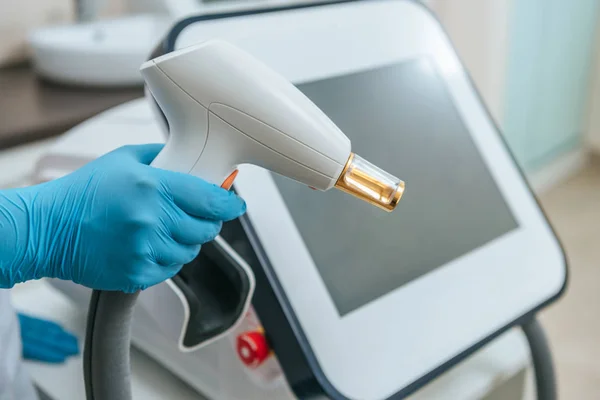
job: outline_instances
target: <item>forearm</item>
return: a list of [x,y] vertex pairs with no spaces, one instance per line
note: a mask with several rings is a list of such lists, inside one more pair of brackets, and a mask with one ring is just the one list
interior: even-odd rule
[[[69,184],[66,190],[53,181],[30,187],[0,191],[0,288],[10,288],[16,284],[30,280],[44,278],[77,279],[72,273],[71,265],[83,262],[74,255],[78,242],[78,231],[82,218],[80,214],[86,207],[84,193],[73,193]],[[83,186],[93,191],[89,184]],[[89,183],[87,179],[83,179],[83,183]],[[85,252],[77,253],[85,256]]]
[[0,288],[12,287],[16,283],[47,277],[68,280],[95,289],[134,292],[159,283],[174,276],[182,266],[196,258],[201,245],[214,239],[220,230],[223,222],[237,218],[245,212],[245,202],[231,192],[193,176],[149,167],[163,145],[125,146],[108,154],[65,177],[42,184],[16,190],[0,191]]
[[31,251],[29,247],[30,230],[29,217],[31,212],[25,189],[0,190],[0,288],[9,288],[13,286],[17,283],[25,281],[31,273],[32,265],[28,255]]

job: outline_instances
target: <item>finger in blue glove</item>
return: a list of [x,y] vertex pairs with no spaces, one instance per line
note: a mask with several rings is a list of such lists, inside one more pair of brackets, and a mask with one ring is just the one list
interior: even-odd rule
[[64,178],[28,188],[0,192],[0,286],[5,288],[26,280],[50,277],[73,281],[94,289],[134,292],[156,284],[174,276],[184,264],[191,262],[197,255],[201,245],[214,239],[219,232],[223,222],[237,218],[245,212],[245,202],[233,193],[191,175],[154,168],[148,165],[162,149],[162,145],[140,145],[120,148],[90,163]]
[[77,337],[66,331],[57,323],[19,313],[18,318],[20,325],[23,348],[23,359],[38,361],[49,363],[64,363],[68,357],[74,356],[79,354],[79,349]]

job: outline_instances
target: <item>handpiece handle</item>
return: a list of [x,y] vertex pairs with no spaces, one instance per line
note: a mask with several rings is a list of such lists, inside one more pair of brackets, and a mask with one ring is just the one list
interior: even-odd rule
[[193,166],[189,169],[180,167],[179,162],[173,162],[177,157],[177,146],[170,146],[168,142],[163,149],[149,166],[162,169],[190,174],[211,183],[218,185],[227,190],[231,189],[233,183],[239,172],[236,166],[228,165],[225,163],[214,162],[217,160],[211,160],[210,168],[207,168],[207,163],[202,161],[198,158]]

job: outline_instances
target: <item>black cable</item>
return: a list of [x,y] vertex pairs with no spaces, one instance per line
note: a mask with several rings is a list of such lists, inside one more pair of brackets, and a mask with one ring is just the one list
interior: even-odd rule
[[92,348],[94,328],[96,315],[98,304],[98,299],[99,291],[94,290],[92,294],[89,302],[87,320],[85,342],[84,340],[83,359],[83,373],[86,396],[86,400],[93,400],[92,377]]
[[139,292],[129,294],[116,291],[102,291],[94,290],[90,302],[87,329],[83,355],[85,388],[87,400],[132,400],[131,381],[130,354],[131,332],[134,308]]
[[535,376],[537,396],[538,400],[557,400],[557,392],[555,372],[551,352],[547,338],[542,326],[535,316],[521,326],[529,344]]

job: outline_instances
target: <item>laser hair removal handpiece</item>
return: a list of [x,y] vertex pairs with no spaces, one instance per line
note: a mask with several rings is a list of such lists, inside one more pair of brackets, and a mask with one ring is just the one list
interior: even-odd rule
[[[291,83],[245,52],[223,41],[211,40],[149,60],[141,66],[141,71],[148,88],[169,125],[169,139],[152,166],[191,174],[228,188],[233,183],[239,164],[255,164],[321,191],[335,187],[387,211],[395,209],[404,191],[404,182],[352,153],[350,141],[326,115]],[[84,375],[88,400],[131,400],[129,355],[131,319],[137,295],[109,292],[94,291],[91,302],[84,356]],[[250,290],[245,301],[253,294]],[[244,308],[237,320],[246,312]]]

